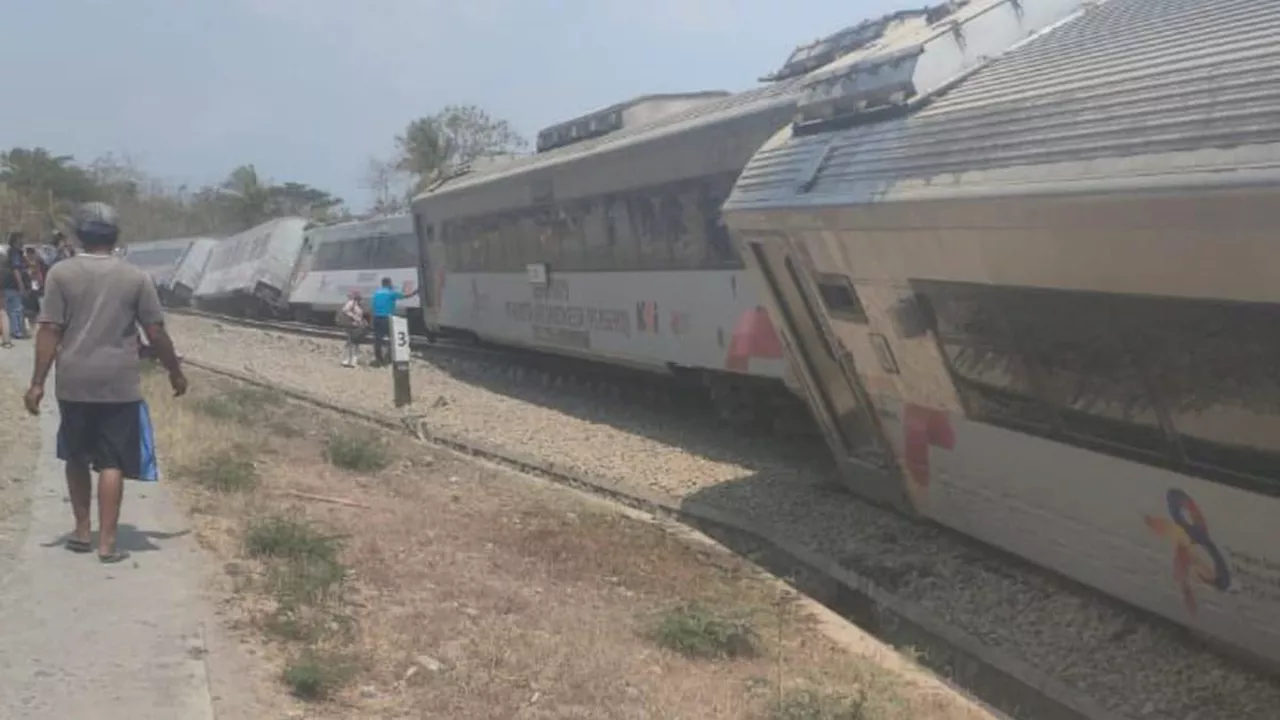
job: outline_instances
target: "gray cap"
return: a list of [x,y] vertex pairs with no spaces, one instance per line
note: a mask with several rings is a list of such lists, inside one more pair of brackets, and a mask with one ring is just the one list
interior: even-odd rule
[[81,205],[74,214],[74,227],[76,234],[82,237],[86,235],[98,237],[114,237],[118,235],[119,229],[118,213],[111,206],[101,202],[91,202]]

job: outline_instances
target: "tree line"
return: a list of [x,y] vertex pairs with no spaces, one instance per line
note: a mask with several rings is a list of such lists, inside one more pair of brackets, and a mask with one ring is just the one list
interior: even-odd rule
[[[21,230],[32,240],[47,239],[55,229],[64,229],[71,210],[80,203],[97,199],[112,204],[120,213],[123,237],[134,241],[203,235],[224,237],[275,217],[298,215],[324,223],[358,219],[341,197],[299,181],[278,182],[261,176],[253,164],[238,165],[221,182],[193,188],[166,183],[148,173],[128,158],[107,154],[85,164],[42,147],[0,150],[0,230]],[[528,144],[507,121],[496,119],[474,105],[454,105],[413,121],[395,139],[394,152],[387,158],[371,158],[361,184],[373,194],[369,215],[406,211],[411,197],[444,175],[449,169],[484,157],[524,152]]]

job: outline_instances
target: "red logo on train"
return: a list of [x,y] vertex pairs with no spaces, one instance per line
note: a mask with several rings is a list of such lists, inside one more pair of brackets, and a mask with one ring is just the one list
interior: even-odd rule
[[738,372],[749,372],[751,359],[756,358],[776,360],[783,358],[783,351],[780,339],[772,322],[764,308],[758,306],[742,313],[736,322],[727,351],[725,365],[726,369]]
[[907,403],[903,412],[903,428],[904,456],[906,475],[906,488],[913,504],[919,509],[927,494],[931,479],[930,456],[931,448],[936,447],[948,450],[954,449],[956,438],[948,414],[941,410]]

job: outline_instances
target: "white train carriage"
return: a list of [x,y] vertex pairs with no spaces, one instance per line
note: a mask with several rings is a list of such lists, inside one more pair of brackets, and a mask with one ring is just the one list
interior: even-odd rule
[[[418,287],[418,245],[411,214],[399,215],[313,228],[308,231],[290,289],[289,302],[294,319],[305,322],[329,323],[350,292],[357,291],[368,299],[384,278],[389,278],[395,287],[409,294]],[[413,328],[423,329],[421,298],[415,295],[398,303],[398,310],[403,310]]]
[[921,514],[1180,623],[1280,668],[1280,248],[1274,240],[1280,216],[1280,4],[1272,0],[1105,0],[987,0],[969,3],[918,43],[833,69],[834,91],[817,87],[794,125],[759,150],[724,210],[740,246],[767,287],[768,304],[851,489],[900,502]]
[[174,273],[199,238],[190,237],[133,243],[125,248],[124,259],[148,273],[164,301],[168,302]]
[[194,296],[195,303],[200,309],[246,315],[287,315],[289,284],[301,250],[309,221],[299,217],[286,217],[269,221],[219,242],[213,247]]
[[417,197],[414,204],[433,319],[442,333],[465,332],[492,343],[532,348],[663,373],[674,373],[707,383],[729,419],[747,419],[795,402],[782,383],[788,371],[781,347],[719,216],[719,209],[752,152],[792,117],[800,79],[790,75],[770,85],[741,94],[707,93],[642,97],[540,132],[537,155],[511,161],[487,171],[470,169]]
[[185,306],[191,303],[194,293],[199,284],[213,249],[221,240],[201,237],[195,239],[182,259],[175,268],[169,281],[167,301],[174,306]]

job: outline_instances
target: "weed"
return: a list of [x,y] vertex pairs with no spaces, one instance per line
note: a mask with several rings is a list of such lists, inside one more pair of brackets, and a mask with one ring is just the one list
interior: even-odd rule
[[257,388],[238,388],[220,395],[203,398],[194,405],[198,411],[215,420],[249,424],[262,420],[268,408],[279,403],[278,393]]
[[242,492],[252,490],[257,486],[259,478],[251,449],[241,446],[237,446],[202,458],[198,464],[184,473],[191,476],[197,483],[206,488],[218,492]]
[[336,538],[322,534],[303,518],[287,515],[273,515],[251,521],[246,534],[245,543],[247,553],[252,557],[268,557],[294,559],[319,559],[336,562],[338,543]]
[[873,716],[868,707],[868,697],[864,691],[855,696],[825,693],[810,689],[795,689],[786,693],[774,703],[768,716],[769,720],[871,720]]
[[343,656],[310,649],[305,651],[288,664],[283,673],[283,679],[296,697],[307,700],[322,700],[328,697],[352,676],[355,669],[349,659]]
[[386,468],[391,462],[390,452],[383,438],[374,433],[365,431],[338,433],[330,436],[326,447],[325,456],[330,463],[338,467],[358,472],[367,473],[377,472]]
[[688,657],[710,659],[743,657],[754,655],[757,650],[757,635],[748,621],[721,616],[701,605],[695,603],[681,605],[662,614],[654,633],[654,639],[660,645]]
[[334,559],[312,556],[295,556],[284,562],[275,563],[269,566],[267,580],[281,607],[290,608],[318,605],[336,598],[336,591],[346,577],[346,569]]

